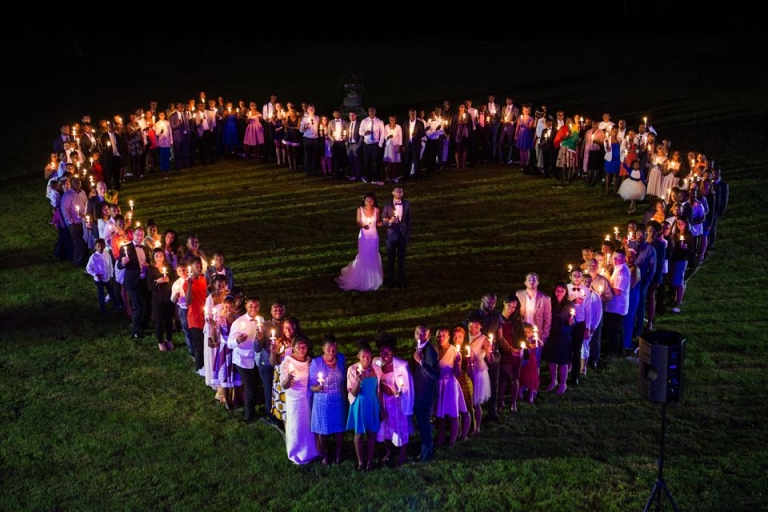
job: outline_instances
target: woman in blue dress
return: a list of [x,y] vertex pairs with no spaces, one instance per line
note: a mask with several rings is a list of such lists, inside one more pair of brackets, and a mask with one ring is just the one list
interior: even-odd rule
[[515,144],[520,152],[520,162],[522,170],[526,170],[530,162],[530,152],[534,147],[534,133],[535,123],[534,119],[530,114],[531,108],[530,104],[523,105],[523,113],[518,119],[515,135]]
[[326,440],[331,436],[335,437],[335,464],[341,464],[341,456],[343,436],[346,426],[346,412],[347,406],[344,394],[345,388],[345,356],[337,352],[337,340],[333,334],[326,334],[323,339],[322,355],[314,358],[310,365],[309,376],[310,388],[313,393],[313,400],[311,416],[311,430],[315,435],[318,448],[322,456],[323,465],[331,464]]
[[605,140],[605,173],[606,193],[617,193],[618,179],[621,163],[620,151],[621,143],[618,137],[618,128],[615,124],[610,130],[610,134]]
[[238,118],[238,112],[233,107],[232,102],[226,102],[226,110],[224,113],[225,121],[223,137],[223,143],[226,157],[230,158],[241,152],[240,143],[238,136],[238,128],[237,124]]
[[[350,406],[346,429],[354,431],[354,445],[357,458],[356,470],[361,471],[368,471],[373,469],[373,461],[375,445],[381,421],[380,416],[382,410],[380,402],[381,396],[379,385],[381,370],[378,366],[372,365],[372,350],[367,341],[363,340],[359,345],[358,358],[359,362],[349,367],[347,371],[347,387]],[[367,433],[367,438],[365,446],[363,438]]]

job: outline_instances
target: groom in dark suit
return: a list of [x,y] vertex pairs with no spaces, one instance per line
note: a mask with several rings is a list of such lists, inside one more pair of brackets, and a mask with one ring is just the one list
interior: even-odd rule
[[[403,191],[402,187],[396,187],[392,192],[393,200],[387,202],[383,207],[382,214],[382,220],[387,229],[387,238],[386,242],[387,252],[387,285],[390,289],[396,285],[401,289],[406,288],[405,275],[405,263],[406,251],[411,231],[411,215],[409,202],[403,198]],[[397,259],[398,278],[395,282],[395,259]]]
[[150,256],[149,251],[143,243],[145,233],[143,227],[136,227],[133,233],[133,241],[121,246],[117,263],[118,269],[125,269],[124,281],[123,285],[131,301],[132,313],[132,338],[143,338],[142,330],[148,321],[149,313],[145,297],[146,293],[146,273],[150,263]]
[[430,419],[437,390],[437,383],[440,378],[439,357],[436,349],[430,342],[430,328],[422,324],[416,327],[414,335],[416,343],[416,349],[413,355],[414,364],[412,373],[414,390],[413,413],[416,419],[421,441],[421,448],[418,461],[423,462],[431,460],[433,456],[433,449],[432,428],[430,424]]

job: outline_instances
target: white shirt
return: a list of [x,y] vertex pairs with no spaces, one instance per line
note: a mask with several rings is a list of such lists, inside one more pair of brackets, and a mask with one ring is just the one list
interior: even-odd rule
[[[382,147],[386,144],[387,146],[398,145],[396,146],[402,145],[403,139],[402,129],[401,129],[400,125],[396,125],[393,129],[389,124],[384,127],[384,136],[378,144]],[[388,136],[392,135],[391,140]]]
[[426,120],[425,124],[425,128],[428,140],[436,140],[445,133],[443,127],[442,119],[437,118]]
[[[361,137],[364,137],[364,143],[369,144],[379,143],[379,142],[384,132],[384,122],[377,118],[373,118],[367,117],[361,121],[360,126],[359,133]],[[365,135],[365,131],[371,131],[371,134]]]
[[525,322],[531,325],[535,325],[535,320],[534,322],[535,315],[536,293],[531,297],[526,290],[526,306]]
[[[255,365],[255,354],[261,351],[261,347],[257,338],[258,326],[263,326],[264,320],[261,316],[251,317],[248,313],[234,320],[226,344],[233,352],[233,356],[232,360],[234,364],[243,368],[253,369]],[[247,339],[238,344],[237,340],[241,334],[245,334]]]
[[163,148],[171,148],[173,141],[170,123],[166,120],[158,120],[155,124],[155,130],[156,136],[157,146]]
[[183,277],[179,277],[172,285],[171,301],[181,308],[187,310],[186,299],[184,289],[184,285],[186,281]]
[[303,133],[305,139],[315,139],[318,137],[319,117],[315,115],[311,116],[305,116],[301,121],[299,129],[301,133]]
[[[96,251],[91,255],[85,269],[87,273],[93,277],[95,281],[109,282],[112,277],[114,277],[114,267],[111,255],[108,251],[105,250],[100,253]],[[103,275],[103,278],[98,277]]]
[[[573,308],[575,311],[575,315],[574,322],[587,322],[590,312],[586,304],[586,297],[589,290],[588,288],[582,285],[576,286],[571,283],[567,285],[569,299],[573,304]],[[584,299],[580,305],[575,302],[577,298]]]
[[630,272],[626,264],[622,264],[615,267],[610,279],[611,288],[620,289],[620,293],[614,295],[613,299],[605,305],[605,312],[616,313],[622,315],[626,315],[629,309],[630,279]]

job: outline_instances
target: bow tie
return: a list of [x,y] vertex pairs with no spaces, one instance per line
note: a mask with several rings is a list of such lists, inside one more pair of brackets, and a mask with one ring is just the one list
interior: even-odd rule
[[396,207],[398,205],[402,205],[402,202],[395,202],[393,203]]

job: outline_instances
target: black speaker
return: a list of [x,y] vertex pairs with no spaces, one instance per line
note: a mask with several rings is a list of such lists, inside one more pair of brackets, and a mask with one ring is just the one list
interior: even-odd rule
[[679,332],[669,331],[656,331],[644,334],[639,339],[639,371],[638,390],[640,395],[653,402],[662,403],[669,403],[678,402],[682,399],[683,389],[683,368],[685,339]]

